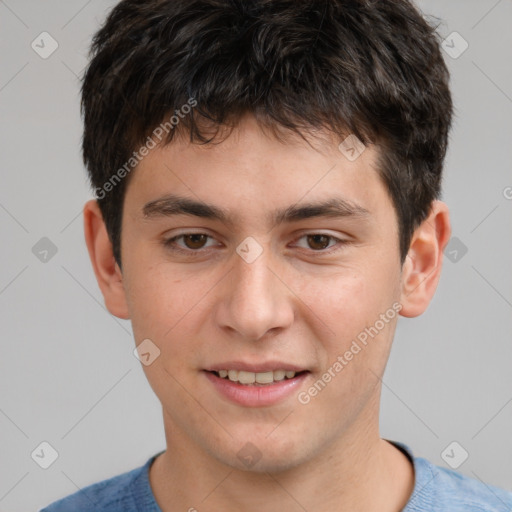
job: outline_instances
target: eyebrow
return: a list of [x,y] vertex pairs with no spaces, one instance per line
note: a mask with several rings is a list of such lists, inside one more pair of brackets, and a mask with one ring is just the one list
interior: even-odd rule
[[[270,212],[268,220],[273,225],[293,222],[316,217],[341,217],[364,218],[369,216],[370,212],[360,205],[339,197],[335,197],[319,202],[311,202],[300,205],[296,204],[283,209]],[[228,225],[234,225],[234,219],[228,211],[214,205],[194,200],[190,198],[170,194],[149,202],[142,208],[143,216],[147,219],[180,215],[188,215],[222,222]]]

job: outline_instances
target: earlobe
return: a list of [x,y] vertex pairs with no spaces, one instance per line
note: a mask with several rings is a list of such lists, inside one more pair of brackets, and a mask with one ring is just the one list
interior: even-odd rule
[[103,295],[106,307],[110,313],[117,317],[124,319],[129,319],[129,315],[121,270],[115,261],[113,254],[113,250],[99,206],[96,200],[90,200],[85,205],[83,210],[84,218],[84,231],[86,243],[91,261],[97,281]]
[[435,292],[441,273],[443,257],[443,251],[450,239],[451,231],[448,208],[445,203],[435,200],[432,204],[430,214],[415,231],[412,237],[408,254],[402,268],[401,287],[401,297],[400,301],[402,305],[401,316],[412,317],[418,316],[426,310]]

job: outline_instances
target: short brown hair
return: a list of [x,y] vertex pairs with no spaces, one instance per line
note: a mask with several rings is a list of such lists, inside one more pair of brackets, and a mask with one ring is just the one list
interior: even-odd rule
[[189,132],[191,142],[210,143],[216,136],[206,137],[199,120],[209,120],[209,126],[235,126],[244,113],[252,113],[266,126],[292,130],[302,135],[311,127],[355,135],[365,144],[379,144],[379,172],[392,200],[398,219],[401,263],[405,260],[413,231],[428,216],[432,201],[440,196],[442,166],[446,152],[453,107],[449,86],[449,74],[440,50],[439,37],[436,30],[410,1],[401,0],[123,0],[115,6],[93,39],[90,61],[83,80],[81,109],[84,121],[83,156],[111,240],[116,261],[121,265],[120,243],[123,200],[128,178],[112,180],[128,174],[127,162],[159,124],[193,99],[194,108],[166,133],[164,143],[170,143],[176,131]]

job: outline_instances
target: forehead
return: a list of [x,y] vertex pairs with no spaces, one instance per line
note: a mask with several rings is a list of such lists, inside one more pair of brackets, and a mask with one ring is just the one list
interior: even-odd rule
[[139,164],[131,178],[127,192],[127,203],[137,203],[137,215],[148,218],[182,212],[230,223],[244,211],[273,224],[312,216],[320,208],[328,214],[361,218],[375,212],[378,200],[385,200],[387,196],[377,171],[376,163],[378,152],[374,146],[362,147],[363,151],[356,159],[346,152],[346,145],[338,146],[347,136],[337,137],[327,133],[317,132],[306,141],[297,134],[291,132],[281,141],[264,129],[252,118],[246,117],[226,136],[222,133],[221,141],[204,145],[193,143],[179,135],[168,144],[157,146]]

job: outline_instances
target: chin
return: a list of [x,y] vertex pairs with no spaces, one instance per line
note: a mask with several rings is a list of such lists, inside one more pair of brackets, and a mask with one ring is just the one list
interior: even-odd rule
[[241,462],[236,455],[229,465],[235,469],[251,473],[262,474],[268,473],[275,474],[288,471],[300,465],[300,461],[295,460],[291,460],[287,457],[280,457],[275,455],[263,454],[260,460],[252,465]]
[[[223,463],[238,470],[246,471],[256,473],[277,473],[287,471],[296,467],[308,459],[308,453],[305,452],[305,443],[299,440],[285,439],[271,439],[263,437],[253,436],[244,436],[243,440],[238,440],[224,448],[231,453],[220,452],[221,447],[216,447],[216,458]],[[238,450],[232,453],[233,444],[241,446]],[[297,447],[301,447],[300,453]]]

